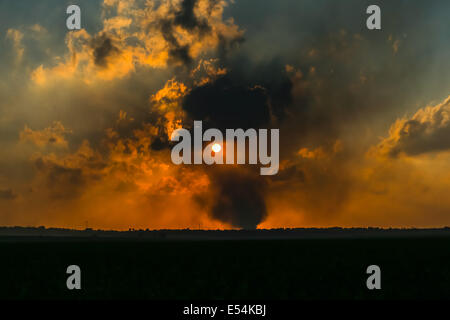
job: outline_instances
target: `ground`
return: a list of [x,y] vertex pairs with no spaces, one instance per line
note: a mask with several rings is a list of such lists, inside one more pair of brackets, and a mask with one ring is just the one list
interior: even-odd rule
[[[0,240],[1,261],[0,266],[0,299],[9,299],[206,299],[234,300],[239,299],[434,299],[450,298],[450,237],[431,237],[341,238],[271,240],[183,240],[151,239],[115,239],[54,237],[50,238],[42,237],[10,237],[2,236]],[[66,267],[73,264],[79,265],[82,273],[82,291],[69,291],[66,287]],[[380,265],[382,290],[369,291],[366,287],[366,267],[373,264]]]

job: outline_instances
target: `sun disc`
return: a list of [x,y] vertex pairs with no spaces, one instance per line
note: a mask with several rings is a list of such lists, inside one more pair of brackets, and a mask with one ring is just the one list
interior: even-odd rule
[[221,146],[217,143],[215,143],[212,147],[213,152],[217,153],[221,151]]

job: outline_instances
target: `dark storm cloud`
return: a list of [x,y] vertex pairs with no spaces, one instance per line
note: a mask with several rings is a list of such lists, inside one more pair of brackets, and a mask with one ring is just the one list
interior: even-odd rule
[[220,168],[220,169],[208,171],[207,173],[211,181],[211,192],[206,195],[198,196],[197,201],[208,208],[212,217],[236,227],[247,229],[255,229],[259,223],[263,221],[267,215],[267,210],[265,200],[267,190],[265,180],[260,177],[258,170]]
[[270,111],[268,98],[263,88],[257,87],[251,87],[236,85],[229,76],[223,76],[215,81],[193,89],[186,97],[183,102],[183,108],[194,120],[203,120],[206,127],[213,127],[221,129],[230,128],[257,128],[267,124],[270,119]]
[[[209,1],[209,6],[207,9],[207,17],[201,18],[195,14],[195,9],[197,4],[197,0],[182,0],[180,7],[172,7],[168,15],[170,18],[159,21],[159,28],[164,38],[169,45],[169,56],[173,62],[180,62],[184,65],[189,65],[194,61],[190,54],[191,44],[180,44],[174,34],[174,27],[181,27],[187,31],[196,38],[201,40],[205,36],[212,33],[212,28],[207,19],[212,14],[212,10],[217,6],[221,5],[218,0]],[[216,31],[219,42],[217,50],[218,50],[220,56],[225,56],[230,49],[235,47],[236,44],[242,42],[242,36],[228,37],[223,36],[220,32]]]
[[152,141],[150,145],[150,148],[155,151],[159,151],[167,149],[169,149],[172,145],[170,141],[169,142],[168,133],[166,127],[167,120],[163,117],[160,117],[159,119],[155,121],[155,125],[157,128],[157,134],[152,137]]
[[106,34],[102,34],[92,39],[91,46],[93,50],[94,62],[97,66],[103,67],[107,67],[107,61],[108,57],[118,54],[120,51],[113,43],[110,37]]
[[170,146],[168,139],[167,138],[166,139],[167,135],[163,136],[164,135],[161,135],[154,138],[151,144],[151,149],[157,151],[168,149]]
[[169,57],[176,62],[181,62],[185,65],[189,65],[193,60],[189,54],[189,45],[181,45],[176,38],[173,33],[173,21],[167,20],[161,21],[161,32],[164,38],[170,46],[169,51]]
[[[176,59],[178,59],[185,63],[190,63],[189,54],[189,46],[181,46],[171,36],[171,26],[179,26],[191,32],[194,32],[201,38],[213,30],[206,19],[201,19],[196,16],[194,10],[198,0],[185,0],[181,3],[181,7],[174,13],[175,17],[173,21],[165,21],[162,25],[164,29],[163,34],[166,40],[174,46],[171,50],[171,55]],[[225,58],[230,51],[236,47],[236,46],[244,41],[243,36],[239,36],[228,38],[219,33],[218,34],[219,43],[217,50],[220,58]],[[213,8],[219,4],[219,0],[211,0],[207,9],[208,15],[211,15]]]
[[[231,66],[231,73],[218,78],[214,81],[194,88],[187,94],[182,103],[182,107],[193,120],[202,120],[204,129],[211,127],[220,129],[224,132],[227,128],[257,129],[271,127],[277,122],[282,122],[293,102],[292,92],[293,84],[279,63],[272,63],[264,66],[251,67],[246,70],[237,66]],[[213,170],[205,169],[213,187],[213,198],[210,213],[214,218],[237,227],[248,229],[253,229],[265,219],[267,212],[265,200],[267,187],[265,178],[259,175],[259,170],[249,167],[227,167],[220,170]]]
[[196,17],[194,10],[197,0],[185,0],[181,3],[181,7],[175,14],[174,25],[182,26],[184,28],[191,31],[195,29],[201,34],[205,33],[210,31],[210,27],[206,20],[201,20]]
[[218,57],[223,61],[227,60],[229,54],[241,44],[245,42],[245,38],[242,36],[231,38],[224,37],[223,35],[219,34],[218,36],[219,42],[217,50]]
[[267,72],[260,72],[250,77],[240,73],[231,71],[231,73],[220,77],[212,82],[193,88],[183,100],[182,107],[193,120],[203,120],[205,127],[212,127],[221,129],[232,128],[263,128],[271,125],[272,115],[277,120],[282,120],[286,112],[292,104],[292,83],[280,67],[276,71],[273,67]]
[[[249,167],[242,168],[226,167],[218,174],[214,171],[205,170],[218,194],[226,199],[213,198],[218,205],[211,206],[210,212],[213,217],[237,227],[250,228],[264,222],[269,189],[276,194],[292,197],[289,201],[303,211],[306,219],[322,222],[337,214],[347,199],[352,186],[346,177],[347,167],[345,163],[351,155],[339,151],[340,125],[355,116],[357,102],[352,99],[353,92],[348,88],[343,87],[343,80],[351,84],[353,80],[345,67],[337,69],[340,75],[330,79],[330,75],[323,71],[316,73],[315,68],[322,68],[317,60],[314,65],[306,60],[302,69],[311,70],[308,76],[286,67],[289,61],[280,58],[264,63],[255,63],[239,56],[240,60],[229,60],[225,65],[230,72],[212,82],[194,88],[188,93],[183,101],[182,106],[192,120],[203,120],[204,127],[213,127],[223,130],[227,128],[280,128],[280,150],[282,159],[290,159],[290,163],[281,168],[278,175],[266,178],[253,173]],[[311,159],[302,159],[297,153],[301,147],[309,148]],[[329,56],[330,61],[321,61],[325,65],[338,62],[339,57]],[[335,101],[346,102],[342,104]],[[323,198],[325,192],[327,197]]]
[[184,0],[181,4],[180,8],[172,8],[172,13],[174,18],[161,21],[160,26],[162,35],[169,45],[170,45],[169,52],[170,57],[175,61],[180,62],[185,65],[190,65],[193,59],[189,54],[190,45],[181,45],[174,35],[173,27],[179,26],[187,30],[191,33],[195,33],[200,37],[211,31],[211,29],[206,20],[201,20],[195,16],[194,9],[198,0]]

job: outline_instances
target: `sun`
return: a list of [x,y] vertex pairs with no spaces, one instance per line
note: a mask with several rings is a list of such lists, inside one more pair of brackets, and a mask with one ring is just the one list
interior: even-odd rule
[[213,152],[217,153],[221,151],[221,147],[220,144],[216,143],[214,145],[213,143],[212,150]]

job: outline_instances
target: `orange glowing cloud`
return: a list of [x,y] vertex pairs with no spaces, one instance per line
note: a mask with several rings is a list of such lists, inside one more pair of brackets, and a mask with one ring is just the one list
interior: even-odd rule
[[[157,6],[149,2],[142,8],[133,1],[119,1],[105,0],[103,6],[104,12],[103,29],[92,35],[83,30],[68,32],[66,40],[68,52],[64,57],[56,57],[57,65],[49,67],[42,65],[32,71],[31,78],[37,85],[43,85],[52,80],[76,78],[90,84],[98,80],[108,81],[125,77],[135,71],[137,67],[156,68],[166,68],[169,64],[180,65],[187,59],[196,59],[202,55],[210,53],[229,39],[233,42],[242,37],[242,31],[235,25],[233,20],[223,21],[223,9],[227,5],[227,1],[217,1],[212,6],[210,1],[199,0],[194,9],[195,18],[200,26],[194,28],[177,20],[177,12],[182,10],[180,1],[172,0],[164,0]],[[10,33],[16,47],[20,48],[20,34],[12,31]],[[117,16],[109,16],[110,12],[114,12],[116,8]]]

